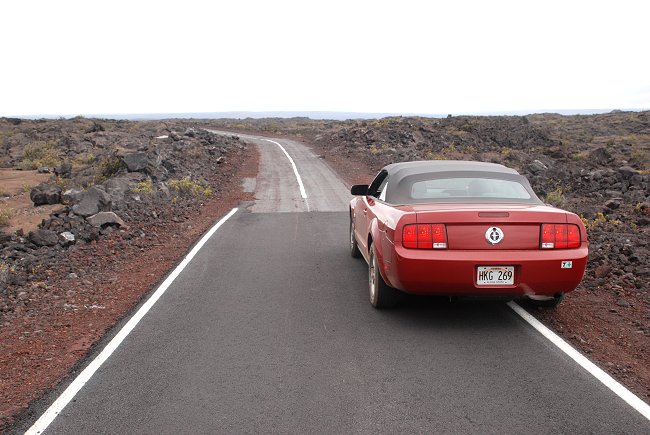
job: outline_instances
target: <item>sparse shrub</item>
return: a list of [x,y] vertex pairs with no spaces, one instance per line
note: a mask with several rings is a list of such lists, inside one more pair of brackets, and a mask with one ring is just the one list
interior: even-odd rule
[[0,226],[5,226],[9,225],[9,223],[11,215],[11,211],[9,210],[4,209],[0,209]]
[[118,157],[114,156],[109,156],[103,158],[98,166],[96,175],[94,180],[95,184],[99,184],[105,181],[115,175],[121,169],[122,163]]
[[571,157],[572,160],[575,161],[581,161],[586,159],[588,155],[589,154],[585,151],[579,151],[581,152],[574,153]]
[[66,190],[70,187],[70,180],[68,179],[63,178],[59,176],[57,176],[54,182],[54,184],[58,185],[61,189],[65,191]]
[[503,158],[506,158],[510,156],[513,150],[509,147],[505,147],[501,149],[500,153]]
[[3,190],[0,189],[0,197],[9,197],[11,196],[10,192]]
[[140,194],[149,194],[153,193],[154,189],[152,180],[145,180],[134,184],[130,189],[132,192]]
[[613,225],[614,226],[620,226],[622,221],[613,219],[608,219],[602,212],[598,212],[594,219],[589,219],[583,216],[580,217],[587,230],[589,231],[601,226]]
[[83,154],[76,157],[72,162],[73,166],[77,166],[90,165],[96,162],[97,158],[95,154],[93,153],[86,153],[88,154]]
[[213,190],[209,187],[205,187],[201,185],[201,184],[191,180],[189,177],[185,177],[181,179],[173,179],[169,181],[169,187],[180,195],[183,196],[197,196],[201,195],[207,197],[211,196],[213,194]]
[[557,186],[556,189],[550,192],[546,195],[546,202],[554,206],[559,206],[563,203],[565,190],[561,186]]
[[431,150],[429,150],[424,153],[424,159],[427,160],[446,160],[445,156],[442,155]]
[[202,147],[198,146],[194,146],[187,151],[187,155],[192,158],[195,159],[203,158],[207,155],[205,151]]
[[15,268],[14,266],[10,266],[8,263],[4,262],[0,262],[0,284],[4,284],[8,281],[9,275],[15,273]]
[[25,147],[23,159],[20,165],[21,168],[25,170],[32,170],[37,169],[40,167],[53,167],[58,166],[61,162],[59,152],[56,150],[51,142],[36,144],[32,144]]

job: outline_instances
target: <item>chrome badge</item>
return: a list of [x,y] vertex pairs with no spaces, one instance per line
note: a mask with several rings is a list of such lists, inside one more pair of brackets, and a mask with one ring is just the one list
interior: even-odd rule
[[496,227],[489,227],[486,232],[485,235],[486,240],[490,243],[490,244],[495,245],[499,243],[503,240],[504,236],[503,232],[500,228]]

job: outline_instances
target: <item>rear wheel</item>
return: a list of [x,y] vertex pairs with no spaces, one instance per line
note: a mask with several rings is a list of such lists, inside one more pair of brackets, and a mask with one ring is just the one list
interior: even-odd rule
[[555,308],[561,303],[564,298],[564,293],[559,293],[551,297],[537,296],[529,296],[529,298],[535,306],[547,308]]
[[359,258],[361,257],[361,253],[358,247],[358,246],[355,235],[355,229],[354,222],[352,218],[350,218],[350,236],[349,234],[350,240],[349,239],[350,248],[350,252],[351,256],[355,258]]
[[399,300],[399,291],[389,286],[383,279],[380,272],[374,245],[371,245],[369,251],[370,258],[369,261],[369,293],[371,305],[377,309],[388,308],[395,306]]

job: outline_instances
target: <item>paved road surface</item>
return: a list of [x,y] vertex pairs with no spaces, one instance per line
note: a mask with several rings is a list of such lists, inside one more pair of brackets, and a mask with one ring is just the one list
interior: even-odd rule
[[293,158],[304,183],[307,199],[302,198],[292,167],[277,143],[255,140],[263,158],[255,189],[259,200],[247,210],[241,210],[221,227],[135,329],[45,432],[53,434],[130,433],[495,433],[650,433],[650,423],[543,338],[503,303],[445,303],[415,298],[399,309],[387,312],[374,310],[367,301],[365,262],[349,257],[347,243],[347,195],[341,181],[309,150],[295,142],[278,140]]

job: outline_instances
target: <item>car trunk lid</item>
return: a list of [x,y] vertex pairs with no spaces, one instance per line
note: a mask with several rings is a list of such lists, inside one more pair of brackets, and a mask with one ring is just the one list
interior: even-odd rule
[[411,211],[416,212],[417,224],[430,223],[441,223],[446,225],[448,249],[453,250],[527,250],[540,249],[540,232],[542,223],[567,223],[565,211],[546,206],[516,205],[481,205],[437,204],[428,206],[421,205],[413,206]]

